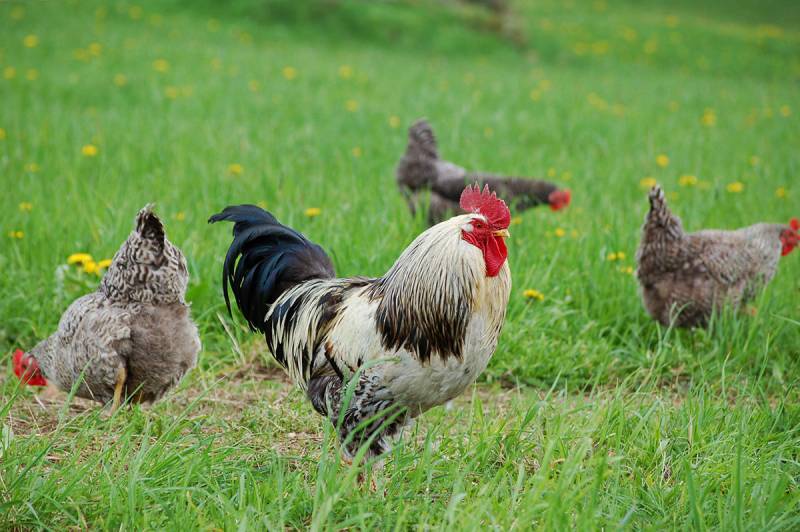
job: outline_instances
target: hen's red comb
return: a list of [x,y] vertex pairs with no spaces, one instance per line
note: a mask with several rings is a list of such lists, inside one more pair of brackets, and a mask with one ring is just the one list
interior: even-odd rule
[[550,193],[548,197],[548,200],[551,210],[556,211],[560,210],[566,207],[570,204],[571,200],[571,191],[568,189],[559,189],[561,190],[556,190]]
[[482,191],[477,183],[473,186],[467,186],[462,193],[460,199],[460,207],[465,211],[478,213],[484,215],[492,226],[499,229],[506,229],[510,224],[510,212],[507,206],[503,200],[497,197],[496,192],[491,192],[487,184]]
[[46,386],[47,382],[40,370],[36,361],[32,356],[28,355],[21,349],[16,349],[12,360],[14,373],[23,383],[32,386]]
[[791,228],[795,231],[800,231],[800,221],[796,218],[792,218],[789,224]]

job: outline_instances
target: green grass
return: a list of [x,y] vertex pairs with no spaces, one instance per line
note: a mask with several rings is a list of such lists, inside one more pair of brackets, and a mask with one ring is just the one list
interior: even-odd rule
[[[800,157],[800,9],[792,2],[719,3],[519,2],[502,32],[487,13],[439,2],[287,2],[192,3],[177,0],[167,3],[0,3],[0,230],[0,354],[31,345],[51,332],[69,302],[98,285],[98,277],[59,267],[76,251],[109,258],[129,232],[135,212],[154,200],[173,241],[185,251],[192,275],[188,295],[205,344],[199,366],[168,399],[150,408],[125,409],[112,417],[80,401],[37,399],[32,389],[19,389],[6,361],[0,371],[0,528],[362,528],[655,528],[796,529],[800,526],[800,264],[797,252],[781,261],[779,274],[755,305],[756,316],[726,314],[707,331],[672,331],[651,322],[640,305],[634,277],[619,270],[631,266],[647,201],[640,180],[652,176],[665,186],[687,228],[731,227],[798,216]],[[341,275],[381,275],[425,225],[409,216],[393,181],[394,166],[405,145],[405,126],[422,115],[433,121],[444,155],[468,167],[556,179],[574,189],[574,204],[563,214],[540,210],[523,213],[508,245],[514,288],[498,351],[476,387],[450,409],[439,408],[423,416],[375,475],[377,493],[357,484],[357,469],[340,464],[332,431],[270,363],[263,341],[224,312],[219,271],[229,238],[228,228],[206,226],[206,217],[232,202],[264,202],[278,217],[326,247]],[[544,302],[525,301],[526,287],[544,292]],[[680,187],[681,175],[696,175],[699,186]],[[86,144],[98,146],[95,158],[81,155]],[[307,207],[322,208],[318,218],[304,216]],[[670,156],[667,168],[656,165],[658,154]],[[37,35],[36,47],[23,45],[27,35]],[[607,254],[621,251],[626,258],[609,262]],[[728,192],[730,183],[742,183],[742,193]]]

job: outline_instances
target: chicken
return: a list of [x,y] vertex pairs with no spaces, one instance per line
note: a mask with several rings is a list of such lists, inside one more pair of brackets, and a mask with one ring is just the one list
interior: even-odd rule
[[775,275],[779,259],[792,251],[799,244],[798,233],[800,222],[795,218],[787,225],[761,223],[736,230],[706,230],[686,234],[679,218],[669,211],[662,188],[654,186],[649,193],[650,208],[642,230],[642,238],[637,254],[637,275],[641,286],[643,303],[648,313],[663,325],[675,324],[680,327],[693,327],[706,325],[713,312],[728,304],[737,306],[751,298]]
[[115,410],[125,398],[133,402],[153,402],[172,389],[195,364],[201,345],[196,327],[190,317],[190,309],[184,299],[189,276],[185,259],[181,251],[168,240],[161,222],[148,205],[138,213],[134,230],[115,255],[97,290],[74,301],[62,316],[57,331],[27,353],[17,350],[14,356],[15,374],[30,385],[42,385],[49,381],[61,390],[69,391],[77,384],[76,395],[105,404],[111,401]]
[[413,216],[422,205],[425,191],[430,191],[430,203],[428,211],[428,221],[430,225],[440,222],[458,211],[458,198],[467,183],[477,182],[482,186],[487,185],[499,195],[509,200],[513,209],[524,210],[546,203],[554,212],[564,208],[570,203],[571,195],[569,190],[559,188],[554,184],[540,180],[497,176],[489,174],[470,172],[450,162],[440,159],[435,136],[431,127],[426,120],[420,119],[409,128],[407,148],[396,169],[396,177],[399,188],[406,198]]
[[[485,368],[496,347],[504,320],[511,284],[505,241],[511,216],[504,202],[486,188],[482,193],[478,187],[464,189],[460,206],[469,213],[456,216],[423,232],[406,249],[382,278],[336,278],[333,266],[323,249],[296,231],[279,223],[274,216],[253,205],[231,206],[210,218],[209,222],[234,221],[233,240],[223,265],[223,293],[230,312],[229,288],[252,331],[261,331],[273,356],[308,398],[314,409],[334,423],[345,459],[350,462],[364,443],[367,457],[379,456],[388,451],[403,427],[428,409],[451,400],[465,390]],[[353,383],[352,400],[346,400],[349,381]]]

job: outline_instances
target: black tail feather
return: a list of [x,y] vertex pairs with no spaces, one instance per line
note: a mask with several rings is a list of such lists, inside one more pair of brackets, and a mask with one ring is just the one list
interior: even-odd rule
[[254,205],[227,206],[222,212],[209,217],[209,223],[224,221],[234,222],[233,241],[226,255],[223,267],[223,292],[228,310],[230,313],[229,285],[240,310],[253,330],[264,331],[264,319],[270,307],[283,292],[304,281],[319,278],[333,278],[335,274],[332,262],[323,249],[307,239],[300,233],[280,223],[273,215]]

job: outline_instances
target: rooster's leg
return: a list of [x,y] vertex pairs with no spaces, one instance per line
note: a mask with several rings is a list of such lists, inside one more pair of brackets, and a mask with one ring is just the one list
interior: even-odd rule
[[121,403],[122,398],[122,394],[126,380],[127,374],[126,370],[124,366],[120,366],[117,372],[113,399],[111,413],[115,412],[119,407]]

